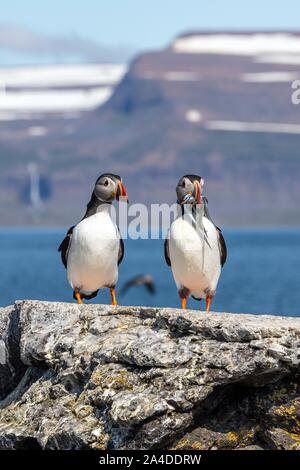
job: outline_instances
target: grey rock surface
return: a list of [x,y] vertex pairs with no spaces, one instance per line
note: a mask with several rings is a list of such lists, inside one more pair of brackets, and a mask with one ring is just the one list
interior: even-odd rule
[[171,449],[300,449],[300,318],[214,313],[208,315],[202,312],[160,308],[134,307],[121,307],[33,301],[21,301],[0,311],[0,449],[26,449],[30,448],[57,449]]

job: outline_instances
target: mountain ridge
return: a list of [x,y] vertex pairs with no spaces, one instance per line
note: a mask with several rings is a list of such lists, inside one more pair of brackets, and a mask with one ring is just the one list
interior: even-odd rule
[[[105,170],[121,173],[133,202],[175,202],[175,184],[181,175],[189,172],[202,174],[206,181],[206,191],[212,211],[220,224],[240,226],[273,226],[296,225],[300,223],[298,204],[300,193],[297,176],[300,172],[300,159],[298,150],[300,142],[300,107],[291,103],[291,81],[300,75],[299,55],[293,48],[282,57],[279,53],[252,55],[239,55],[174,52],[173,45],[181,38],[191,38],[191,33],[179,36],[164,49],[135,56],[122,80],[116,85],[113,95],[100,108],[85,112],[77,119],[48,118],[31,122],[1,123],[0,132],[2,143],[14,157],[8,163],[1,178],[19,184],[24,180],[26,167],[25,162],[33,159],[51,178],[53,186],[53,197],[45,206],[45,215],[39,219],[39,224],[68,225],[78,213],[78,206],[83,207],[96,177]],[[16,216],[2,208],[0,215],[3,224],[28,223],[19,208],[18,197],[12,187],[9,192]],[[40,125],[47,129],[47,135],[28,138],[28,127]],[[290,41],[298,40],[299,33],[275,32],[287,35]],[[193,32],[194,36],[211,37],[217,33]],[[7,199],[7,192],[0,191],[0,199]],[[237,37],[238,33],[225,32],[227,36]],[[269,38],[273,33],[263,33]]]

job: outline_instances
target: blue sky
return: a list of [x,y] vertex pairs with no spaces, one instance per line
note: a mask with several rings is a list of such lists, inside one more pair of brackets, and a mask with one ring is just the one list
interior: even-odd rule
[[[11,60],[41,60],[54,54],[55,45],[52,40],[50,50],[46,43],[48,39],[58,38],[56,45],[58,50],[63,39],[61,59],[74,57],[74,50],[65,42],[69,38],[74,44],[77,39],[83,48],[81,55],[83,56],[88,47],[105,46],[108,53],[114,51],[116,60],[131,53],[137,51],[162,47],[166,45],[179,33],[187,30],[198,29],[300,29],[299,18],[299,0],[288,0],[278,3],[268,0],[253,0],[246,3],[241,0],[218,0],[212,1],[188,0],[50,0],[39,1],[35,0],[4,0],[1,5],[0,24],[0,61]],[[45,49],[37,51],[35,47],[30,51],[31,43],[38,40],[40,34],[44,39]],[[16,41],[18,27],[21,31],[20,36],[21,48]],[[15,34],[6,36],[11,26]],[[101,50],[96,47],[93,54],[100,54]],[[33,39],[28,36],[31,32],[35,35]],[[86,59],[91,60],[92,55]]]

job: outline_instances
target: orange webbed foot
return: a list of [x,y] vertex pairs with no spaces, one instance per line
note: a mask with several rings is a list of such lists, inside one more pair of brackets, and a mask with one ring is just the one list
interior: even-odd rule
[[84,303],[81,297],[81,295],[79,291],[76,291],[75,293],[75,297],[77,301],[78,304],[82,304]]
[[206,313],[209,313],[210,311],[211,304],[212,298],[212,297],[208,295],[206,298]]
[[117,302],[115,290],[115,288],[110,288],[111,297],[111,301],[112,301],[111,305],[116,306],[118,305]]

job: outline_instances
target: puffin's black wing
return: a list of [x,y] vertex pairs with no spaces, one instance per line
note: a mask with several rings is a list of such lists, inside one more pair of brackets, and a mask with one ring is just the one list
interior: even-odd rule
[[68,231],[66,236],[61,243],[58,249],[59,252],[61,252],[61,259],[66,269],[67,267],[67,262],[68,254],[71,243],[73,230],[75,226],[72,226]]
[[218,241],[219,249],[220,253],[221,265],[223,267],[226,261],[227,257],[227,249],[224,237],[223,236],[221,229],[218,227],[216,227],[217,231]]
[[164,242],[164,254],[166,262],[168,266],[171,266],[171,262],[169,252],[169,240],[168,235]]
[[120,239],[119,247],[118,258],[118,266],[121,263],[124,257],[125,250],[124,247],[124,242],[121,236],[120,230],[118,226],[118,230]]
[[156,293],[156,289],[154,283],[149,281],[144,284],[149,293],[153,295]]

